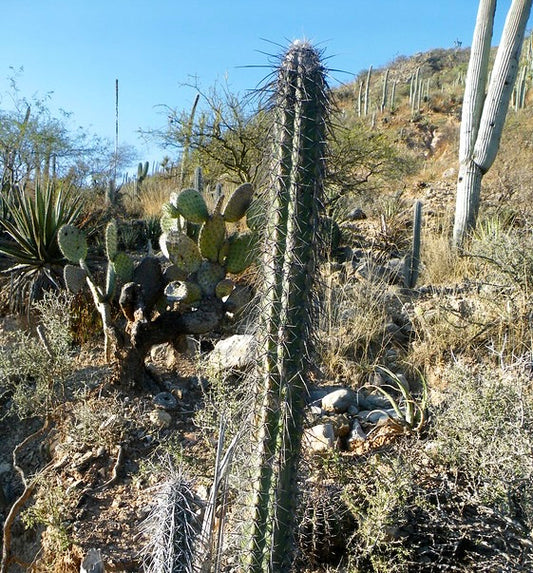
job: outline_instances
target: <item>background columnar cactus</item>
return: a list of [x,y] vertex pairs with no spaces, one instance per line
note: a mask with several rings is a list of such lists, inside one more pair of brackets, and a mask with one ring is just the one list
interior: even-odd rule
[[258,435],[259,445],[258,473],[256,477],[250,551],[249,571],[286,571],[291,560],[293,518],[294,514],[296,475],[302,431],[305,391],[305,377],[308,367],[308,354],[312,328],[312,288],[315,277],[320,234],[319,216],[322,203],[326,130],[328,105],[325,71],[318,52],[306,41],[297,41],[291,45],[280,64],[275,91],[275,126],[272,156],[272,177],[262,263],[264,273],[260,308],[258,372],[262,382]]
[[460,132],[459,168],[453,239],[454,246],[458,248],[462,247],[469,232],[475,228],[479,207],[482,178],[492,165],[496,157],[504,124],[518,69],[524,35],[533,0],[513,0],[506,18],[500,42],[487,87],[489,62],[496,4],[496,0],[480,0],[466,80]]
[[140,193],[142,185],[148,174],[149,164],[148,160],[144,163],[140,162],[138,165],[137,174],[135,181],[135,192],[137,196]]
[[420,259],[421,232],[422,218],[422,205],[421,201],[416,201],[414,205],[412,246],[410,251],[405,258],[404,265],[404,283],[407,288],[414,288],[419,275]]

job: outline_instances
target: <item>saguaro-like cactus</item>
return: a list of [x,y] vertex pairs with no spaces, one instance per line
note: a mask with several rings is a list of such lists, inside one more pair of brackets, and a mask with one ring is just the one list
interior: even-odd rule
[[306,41],[296,41],[291,45],[281,61],[275,88],[275,125],[272,155],[272,173],[270,205],[266,223],[263,262],[264,275],[258,343],[260,351],[258,367],[261,389],[261,408],[259,418],[259,460],[255,491],[251,538],[249,572],[286,571],[290,566],[297,466],[301,441],[308,356],[312,327],[312,291],[320,242],[319,217],[322,199],[328,102],[324,68],[318,52]]
[[141,161],[138,165],[137,174],[135,182],[135,194],[139,196],[140,190],[141,192],[142,185],[148,174],[149,164],[148,160],[143,164]]
[[479,206],[482,177],[492,165],[497,153],[511,95],[516,78],[525,30],[533,0],[513,0],[506,19],[487,91],[488,68],[496,5],[496,0],[480,0],[466,81],[460,134],[459,169],[453,240],[455,247],[461,247],[469,231],[475,227]]

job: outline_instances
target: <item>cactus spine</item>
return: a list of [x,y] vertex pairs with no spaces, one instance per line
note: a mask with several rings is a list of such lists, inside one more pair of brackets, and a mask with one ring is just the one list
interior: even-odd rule
[[297,465],[301,440],[308,352],[312,328],[312,288],[316,272],[320,208],[322,204],[326,128],[328,105],[325,71],[318,52],[306,41],[297,41],[292,44],[282,59],[275,89],[275,124],[270,205],[266,225],[262,266],[264,274],[258,345],[260,350],[258,365],[261,389],[261,409],[259,417],[259,462],[255,485],[249,563],[249,572],[286,571],[290,565]]

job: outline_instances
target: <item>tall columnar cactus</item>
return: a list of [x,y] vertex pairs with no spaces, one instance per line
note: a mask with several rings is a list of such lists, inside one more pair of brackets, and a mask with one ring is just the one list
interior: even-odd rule
[[281,61],[275,86],[275,121],[269,208],[266,224],[262,266],[264,274],[260,310],[258,372],[261,390],[258,436],[259,458],[255,489],[250,549],[249,572],[284,571],[291,565],[292,533],[295,506],[296,476],[302,432],[305,390],[312,330],[312,289],[316,274],[319,243],[319,218],[322,202],[328,100],[324,69],[318,52],[307,41],[296,41],[291,45]]
[[422,205],[421,201],[416,201],[414,205],[413,224],[413,233],[411,250],[404,259],[404,283],[407,288],[414,288],[418,279],[420,264],[421,227],[422,223]]
[[367,74],[366,83],[365,87],[364,106],[364,116],[368,115],[370,99],[370,85],[372,70],[372,66],[369,67]]
[[135,183],[135,192],[137,196],[140,193],[142,185],[148,174],[149,164],[150,163],[147,161],[143,163],[139,161]]
[[517,74],[525,30],[533,0],[513,0],[507,16],[487,89],[488,71],[496,5],[496,0],[480,0],[466,80],[461,122],[459,152],[459,167],[453,241],[455,247],[462,247],[470,231],[475,227],[479,207],[482,178],[492,165],[496,157],[510,100]]
[[96,307],[102,319],[105,344],[105,356],[107,361],[111,361],[111,348],[115,338],[111,315],[111,301],[115,292],[117,277],[124,282],[131,280],[133,273],[133,262],[126,254],[118,250],[117,223],[113,220],[107,224],[105,235],[106,254],[108,261],[105,288],[98,286],[87,264],[88,247],[85,233],[73,225],[63,225],[60,229],[58,235],[58,243],[62,253],[72,264],[67,264],[64,268],[64,278],[67,288],[74,293],[82,289],[85,282],[89,287]]
[[384,75],[383,81],[382,98],[380,109],[382,113],[384,112],[386,107],[388,95],[388,81],[390,69],[387,69]]

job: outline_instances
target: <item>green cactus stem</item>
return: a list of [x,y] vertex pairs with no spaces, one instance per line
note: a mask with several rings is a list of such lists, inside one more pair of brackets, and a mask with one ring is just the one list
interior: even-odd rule
[[411,250],[410,251],[405,258],[404,265],[404,283],[406,287],[411,289],[415,287],[419,275],[420,259],[421,232],[422,220],[422,205],[421,201],[416,201],[414,205],[413,224],[413,233]]
[[288,571],[292,556],[292,534],[296,494],[296,473],[301,441],[305,391],[305,377],[308,370],[312,327],[312,294],[319,244],[319,218],[322,201],[328,101],[324,67],[319,54],[307,41],[296,41],[289,47],[280,64],[275,90],[275,119],[270,206],[266,223],[262,267],[264,271],[258,334],[259,358],[258,373],[262,381],[260,423],[258,430],[259,460],[255,488],[249,562],[249,572]]
[[141,161],[138,165],[137,174],[135,182],[135,194],[138,196],[142,189],[142,185],[148,174],[149,164],[148,160],[143,164]]

